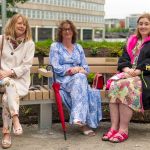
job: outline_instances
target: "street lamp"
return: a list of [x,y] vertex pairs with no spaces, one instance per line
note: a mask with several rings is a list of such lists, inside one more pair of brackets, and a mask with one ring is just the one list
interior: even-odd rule
[[1,9],[2,19],[2,32],[3,32],[5,24],[6,24],[6,0],[0,0],[1,5]]

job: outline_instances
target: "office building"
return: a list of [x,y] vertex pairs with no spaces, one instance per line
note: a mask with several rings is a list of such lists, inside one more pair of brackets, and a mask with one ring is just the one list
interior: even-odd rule
[[131,14],[130,16],[126,17],[125,27],[128,28],[130,29],[128,30],[135,30],[137,25],[137,20],[140,15],[141,14]]
[[92,40],[96,37],[99,38],[103,38],[104,36],[104,30],[105,26],[104,21],[104,8],[105,0],[29,0],[29,1],[23,4],[17,4],[17,8],[13,8],[15,11],[25,15],[29,17],[30,25],[32,26],[33,36],[35,41],[44,40],[48,38],[55,40],[55,38],[57,27],[60,21],[63,20],[68,19],[74,22],[78,30],[78,39],[83,40]]

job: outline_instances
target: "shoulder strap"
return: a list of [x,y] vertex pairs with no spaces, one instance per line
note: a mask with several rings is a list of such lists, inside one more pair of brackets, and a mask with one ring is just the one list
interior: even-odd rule
[[3,48],[4,39],[4,35],[2,35],[2,38],[0,50],[0,70],[1,68],[1,60]]

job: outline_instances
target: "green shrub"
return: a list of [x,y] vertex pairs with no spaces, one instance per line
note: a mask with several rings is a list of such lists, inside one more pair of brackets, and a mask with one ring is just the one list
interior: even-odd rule
[[96,73],[89,73],[87,77],[88,83],[92,84],[95,74]]
[[96,56],[97,55],[99,51],[97,47],[92,47],[94,48],[91,48],[90,52],[92,56]]
[[[82,45],[82,46],[85,51],[90,51],[88,52],[92,55],[90,56],[94,56],[101,52],[106,50],[107,52],[108,50],[108,56],[103,55],[105,56],[103,57],[119,57],[122,53],[122,49],[125,43],[126,42],[108,42],[104,40],[105,41],[97,41],[99,42],[93,41],[78,41],[79,44]],[[48,39],[48,40],[36,42],[36,49],[35,56],[48,56],[49,54],[50,44],[51,46],[52,40]]]
[[52,43],[52,40],[48,39],[49,40],[40,41],[36,42],[35,45],[35,50],[36,48],[35,54],[36,56],[40,56],[40,55],[44,56],[48,56],[51,43]]

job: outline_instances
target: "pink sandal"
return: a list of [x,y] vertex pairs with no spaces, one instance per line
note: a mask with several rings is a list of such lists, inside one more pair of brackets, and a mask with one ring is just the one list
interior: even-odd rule
[[102,140],[105,141],[109,141],[109,139],[115,135],[118,131],[111,128],[110,128],[108,132],[103,135]]
[[113,143],[118,143],[123,142],[128,139],[128,134],[127,134],[123,132],[119,132],[113,136],[112,135],[112,139],[108,140]]

